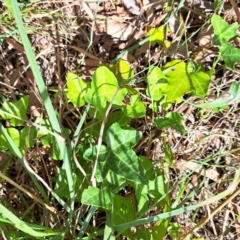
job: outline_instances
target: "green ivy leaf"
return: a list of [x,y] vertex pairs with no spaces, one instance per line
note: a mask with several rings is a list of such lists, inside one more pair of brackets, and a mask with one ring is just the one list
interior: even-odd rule
[[116,95],[113,102],[113,107],[117,108],[121,108],[123,104],[123,100],[128,91],[127,90],[126,88],[123,88],[119,90]]
[[149,203],[149,197],[151,197],[156,203],[164,194],[165,196],[165,189],[164,174],[163,172],[160,176],[156,177],[153,181],[149,181],[148,185],[144,185],[137,183],[134,184],[135,192],[138,204],[138,210],[137,215],[140,216],[145,213],[148,209]]
[[[106,129],[107,129],[114,123],[119,123],[120,127],[124,128],[125,127],[128,125],[131,119],[132,118],[126,117],[122,110],[111,112],[107,119],[104,130],[103,137],[104,141],[106,138]],[[99,138],[100,129],[102,124],[102,120],[101,122],[97,122],[93,119],[84,125],[85,131],[84,129],[84,134],[96,137],[97,138]]]
[[225,63],[226,67],[233,70],[234,69],[234,65],[240,60],[240,50],[236,48],[235,48],[228,43],[227,42],[223,42],[220,48],[220,52]]
[[191,87],[188,74],[187,72],[187,68],[186,63],[180,60],[174,60],[172,61],[167,63],[164,67],[164,69],[169,69],[171,70],[167,71],[165,75],[167,78],[168,83],[166,95],[166,101],[169,102],[173,102],[178,98],[182,97],[185,94],[191,92]]
[[149,180],[154,180],[155,176],[155,172],[154,167],[151,160],[147,157],[145,156],[141,156],[139,157],[141,164],[145,170]]
[[90,205],[103,208],[109,210],[111,206],[113,195],[110,190],[106,188],[102,189],[101,189],[94,187],[89,187],[89,188],[84,190],[82,194],[81,201],[83,204]]
[[106,180],[106,185],[109,187],[111,187],[111,189],[119,188],[119,186],[123,185],[126,181],[126,179],[120,176],[113,172],[114,171],[109,170],[107,175],[106,178],[107,182]]
[[208,91],[210,83],[211,83],[211,78],[208,73],[203,72],[199,71],[201,72],[193,72],[189,74],[189,75],[193,89],[193,95],[194,95],[200,98],[204,98]]
[[134,76],[134,72],[131,68],[127,62],[121,59],[115,63],[115,64],[113,68],[119,84],[122,85],[124,85],[130,82],[132,77]]
[[[113,201],[113,205],[112,216],[113,226],[129,222],[135,220],[135,216],[134,205],[133,199],[128,197],[123,197],[118,195],[114,195]],[[130,229],[126,229],[122,234],[130,239],[133,239],[133,235]]]
[[93,77],[91,84],[91,88],[89,89],[88,90],[86,95],[85,98],[87,102],[95,106],[100,112],[104,112],[105,111],[107,106],[107,102],[111,102],[118,89],[118,82],[116,78],[112,72],[106,67],[105,66],[101,66],[94,72]]
[[81,107],[82,106],[85,104],[85,95],[90,84],[84,81],[79,77],[75,74],[70,72],[67,75],[67,85],[68,93],[67,95],[69,100],[77,106]]
[[179,113],[173,112],[168,112],[170,113],[166,114],[165,118],[158,117],[154,118],[154,122],[159,130],[162,130],[164,128],[173,128],[178,132],[182,134],[186,134],[186,130],[185,129],[181,123],[182,119],[183,121],[184,119]]
[[[13,115],[24,119],[27,120],[28,118],[26,114],[29,102],[29,96],[27,95],[15,102],[9,102],[5,101],[2,105],[2,110],[9,113]],[[2,119],[10,119],[10,122],[12,126],[21,126],[24,122],[11,116],[0,111]]]
[[228,26],[224,20],[219,16],[215,14],[213,14],[211,21],[212,24],[214,29],[214,36],[212,41],[213,45],[221,45],[225,42],[233,39],[238,36],[237,35],[236,33],[238,28],[238,23],[233,23],[232,25]]
[[[167,48],[169,48],[170,44],[170,42],[166,40],[164,39],[166,39],[165,30],[165,26],[161,26],[158,28],[152,28],[147,32],[147,36],[151,36],[149,40],[150,41],[152,46],[153,46],[157,43],[158,43],[164,47]],[[169,28],[166,30],[170,30]]]
[[138,95],[132,95],[130,99],[130,101],[131,105],[123,106],[122,109],[123,113],[124,111],[125,116],[132,118],[140,118],[144,117],[146,113],[146,109],[144,105],[141,100],[140,96]]
[[163,92],[166,92],[167,86],[167,80],[165,76],[159,67],[154,66],[150,68],[147,75],[148,84],[147,89],[146,91],[148,96],[151,97],[152,100],[157,101],[161,99],[162,97]]
[[[17,147],[19,147],[20,143],[20,135],[19,131],[15,128],[6,128],[7,131],[9,135]],[[6,140],[4,136],[1,133],[0,135],[0,149],[1,151],[9,149],[11,150],[11,148],[9,144]]]
[[[107,146],[101,146],[99,153],[97,170],[96,175],[97,180],[100,182],[105,178],[109,170],[111,170],[120,176],[124,177],[126,179],[142,183],[147,185],[148,181],[145,171],[141,165],[138,157],[132,148],[141,138],[141,132],[132,130],[125,130],[121,129],[118,123],[114,123],[107,131],[106,136],[106,140]],[[95,161],[97,152],[97,146],[94,146],[85,151],[84,158],[91,161]]]

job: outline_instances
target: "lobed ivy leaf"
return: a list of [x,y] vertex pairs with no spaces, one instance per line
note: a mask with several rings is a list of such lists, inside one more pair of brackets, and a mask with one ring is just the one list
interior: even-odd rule
[[213,45],[221,45],[225,42],[233,39],[237,37],[237,34],[236,34],[238,27],[238,23],[234,23],[229,26],[226,23],[221,17],[216,14],[213,14],[211,21],[212,24],[214,29],[214,36],[212,41]]
[[[9,113],[13,115],[21,118],[27,120],[28,118],[26,114],[29,102],[29,96],[27,95],[19,99],[18,101],[12,102],[5,101],[2,105],[2,110]],[[10,115],[2,112],[0,110],[1,116],[4,119],[10,119],[10,124],[13,126],[21,126],[24,122],[21,120],[17,119]]]
[[[143,184],[147,184],[148,180],[144,169],[140,163],[139,159],[135,152],[131,148],[140,140],[141,136],[141,132],[132,130],[122,130],[118,123],[114,123],[106,132],[106,140],[107,146],[101,146],[99,150],[98,164],[97,168],[96,177],[99,182],[103,181],[103,180],[107,175],[109,170],[128,180],[139,182]],[[84,158],[91,161],[95,161],[97,153],[97,145],[86,150],[84,154]]]
[[240,50],[236,48],[235,48],[228,43],[227,42],[223,42],[220,48],[220,52],[225,63],[226,67],[233,70],[234,69],[234,65],[240,60]]
[[67,95],[69,100],[77,106],[82,107],[80,106],[84,106],[85,102],[85,95],[90,84],[84,81],[79,77],[75,74],[70,72],[67,75],[67,87],[68,91]]
[[111,206],[113,195],[109,189],[107,188],[100,189],[95,187],[89,187],[89,188],[84,190],[82,194],[81,201],[83,204],[90,205],[103,208],[109,210]]
[[117,108],[121,108],[122,107],[124,98],[128,91],[126,88],[123,88],[119,90],[118,91],[114,99],[113,103],[113,107]]
[[140,118],[144,117],[146,113],[146,109],[144,105],[141,100],[140,96],[138,95],[132,95],[130,99],[130,104],[132,105],[123,106],[122,109],[123,113],[124,111],[125,116],[132,118]]
[[154,101],[157,101],[161,99],[164,91],[165,93],[166,91],[168,82],[165,76],[160,68],[155,66],[151,66],[149,70],[147,75],[147,79],[148,83],[146,91],[147,95]]
[[94,72],[93,77],[91,84],[91,88],[89,89],[88,90],[86,95],[85,98],[87,102],[95,106],[100,112],[104,112],[105,111],[107,106],[107,102],[111,102],[118,89],[118,82],[116,78],[112,72],[106,67],[105,66],[101,66]]

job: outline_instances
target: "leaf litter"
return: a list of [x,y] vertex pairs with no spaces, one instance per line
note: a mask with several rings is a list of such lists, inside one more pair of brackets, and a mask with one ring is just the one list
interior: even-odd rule
[[[68,104],[60,104],[64,99],[62,95],[59,102],[55,97],[56,90],[65,85],[66,74],[76,70],[84,86],[88,83],[99,64],[106,63],[111,63],[120,52],[136,44],[143,39],[151,28],[161,26],[167,16],[164,10],[164,1],[160,2],[145,0],[139,2],[133,1],[102,1],[99,6],[97,2],[74,2],[70,5],[64,1],[51,5],[47,3],[36,3],[36,9],[49,11],[48,15],[37,12],[34,8],[27,8],[24,17],[25,24],[32,27],[26,30],[36,53],[38,63],[49,90],[56,110],[61,110],[62,114],[59,118],[61,124],[74,130],[78,121],[72,117],[72,112],[76,111],[81,114],[82,109]],[[155,168],[165,164],[163,160],[165,155],[162,138],[164,138],[173,151],[174,158],[173,163],[174,168],[170,171],[171,185],[191,170],[195,172],[186,184],[183,198],[205,179],[204,188],[200,189],[187,203],[191,204],[203,200],[209,196],[214,195],[226,189],[234,166],[239,168],[239,154],[238,149],[240,148],[238,114],[238,101],[232,101],[230,107],[226,109],[217,109],[216,101],[231,101],[232,96],[223,96],[237,82],[239,67],[236,60],[227,64],[233,55],[239,56],[239,50],[235,48],[229,57],[229,50],[237,43],[229,37],[222,46],[223,58],[227,67],[231,69],[235,67],[235,71],[222,70],[220,63],[218,69],[214,75],[209,91],[209,99],[213,96],[219,100],[212,99],[207,107],[202,100],[191,97],[187,100],[193,103],[190,107],[184,102],[171,105],[171,111],[180,113],[184,119],[183,124],[186,131],[185,136],[172,129],[150,130],[146,125],[152,123],[152,112],[148,112],[146,120],[136,118],[130,123],[134,129],[142,131],[143,136],[134,149],[138,155],[143,155],[152,160]],[[191,57],[199,63],[203,63],[209,71],[219,52],[210,44],[213,39],[213,28],[206,25],[186,42],[186,39],[198,29],[214,11],[214,1],[186,1],[175,20],[169,22],[170,30],[164,37],[173,47],[169,49],[158,43],[151,46],[148,42],[128,53],[124,56],[134,70],[137,78],[147,79],[146,70],[151,62],[162,68],[166,63],[180,58],[184,63]],[[0,76],[3,80],[1,86],[1,92],[12,100],[20,99],[18,94],[30,94],[28,110],[35,107],[44,117],[44,108],[29,68],[21,42],[16,36],[10,36],[11,27],[1,23],[1,34],[10,35],[1,42],[0,71]],[[240,239],[237,227],[239,223],[231,216],[226,217],[226,209],[222,209],[217,215],[202,228],[195,233],[195,237],[206,239],[218,239],[218,235],[222,235],[224,239]],[[53,184],[51,178],[57,175],[57,169],[62,163],[51,160],[49,151],[45,151],[41,143],[37,142],[29,151],[38,156],[37,160],[28,159],[31,166],[41,177],[48,179],[50,185]],[[0,169],[8,168],[7,173],[15,181],[26,187],[29,180],[22,167],[17,160],[9,161],[8,157],[1,152]],[[16,189],[6,182],[2,182],[0,194],[5,204],[14,209],[17,215],[21,215],[27,208],[16,194]],[[176,216],[171,220],[181,224],[181,232],[191,228],[210,212],[208,208],[200,208],[199,212],[190,211]],[[224,19],[229,19],[226,24],[227,28],[236,22],[236,13],[230,4],[226,2],[223,9]],[[229,207],[239,216],[239,196]],[[41,219],[43,211],[35,207],[36,217]],[[147,87],[144,82],[132,85],[139,89]],[[35,184],[30,184],[27,189],[35,192]],[[166,112],[163,108],[159,114],[160,119]],[[181,93],[189,93],[190,86]],[[49,224],[54,224],[53,219],[48,218]],[[201,109],[196,107],[203,105],[207,108]],[[158,209],[150,213],[155,216]],[[174,191],[170,196],[175,200]],[[172,7],[177,8],[177,0]],[[1,14],[7,10],[3,6]],[[215,106],[215,112],[211,108],[211,104]],[[217,203],[209,207],[217,207]],[[173,239],[168,235],[165,239]],[[80,100],[78,106],[83,106]],[[27,201],[32,204],[30,197]],[[220,42],[215,40],[216,45]],[[10,121],[5,123],[11,125]],[[192,221],[187,220],[192,217]],[[34,216],[29,215],[30,219]]]

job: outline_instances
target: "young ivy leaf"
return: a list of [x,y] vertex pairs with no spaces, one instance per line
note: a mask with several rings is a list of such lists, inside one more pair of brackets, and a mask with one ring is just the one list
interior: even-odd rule
[[[17,147],[19,147],[20,143],[20,132],[15,128],[6,128],[7,131],[9,135]],[[0,135],[0,151],[5,151],[3,150],[10,149],[11,151],[11,147],[10,145],[3,135],[1,133]]]
[[192,86],[193,94],[198,97],[203,98],[204,98],[208,91],[211,80],[211,74],[204,72],[204,67],[200,64],[195,64],[192,60],[188,62],[187,69],[187,73],[188,71],[190,81]]
[[[13,115],[24,119],[27,120],[28,118],[26,114],[29,102],[29,96],[27,95],[25,96],[24,96],[17,101],[15,102],[11,102],[5,101],[2,105],[2,110],[9,113]],[[10,122],[12,126],[19,126],[23,124],[24,122],[20,120],[15,118],[12,116],[2,112],[0,111],[1,117],[4,119],[10,119]]]
[[144,105],[141,100],[140,96],[138,95],[132,95],[130,99],[130,101],[131,105],[123,106],[122,109],[123,113],[124,111],[125,116],[133,118],[140,118],[144,117],[146,113],[146,109]]
[[84,105],[85,103],[85,95],[90,84],[84,81],[79,77],[75,74],[70,72],[67,75],[67,83],[68,93],[67,95],[69,100],[77,106],[80,107]]
[[211,21],[212,24],[214,29],[214,36],[212,41],[213,45],[222,45],[222,43],[233,39],[238,36],[237,35],[236,33],[238,28],[238,23],[233,23],[232,25],[228,26],[224,20],[219,16],[215,14],[213,14]]
[[154,101],[158,101],[162,98],[163,92],[166,92],[167,86],[167,80],[165,76],[159,67],[154,66],[150,68],[147,75],[147,79],[148,83],[146,91],[148,96]]
[[89,89],[88,90],[86,95],[85,98],[87,102],[95,106],[100,112],[104,112],[105,109],[106,111],[107,103],[107,102],[111,102],[114,96],[118,89],[118,82],[116,78],[112,72],[106,67],[105,66],[101,66],[94,72],[93,77],[91,84],[91,88]]
[[166,101],[169,102],[173,102],[180,97],[181,97],[185,94],[191,92],[191,85],[190,83],[188,74],[186,70],[186,63],[180,60],[174,60],[170,62],[169,62],[164,66],[164,70],[169,69],[171,69],[164,74],[167,78],[168,83],[166,93]]
[[[170,42],[168,40],[164,40],[166,39],[165,28],[167,27],[163,26],[158,27],[160,28],[152,28],[147,32],[147,36],[151,36],[149,40],[152,46],[153,46],[157,43],[158,43],[167,49],[168,48],[170,47]],[[170,29],[168,26],[167,31],[171,30]]]
[[[138,131],[130,130],[122,130],[118,123],[114,123],[107,131],[106,136],[106,140],[107,146],[101,146],[99,152],[97,169],[96,174],[97,181],[101,182],[106,177],[109,170],[111,170],[120,176],[125,178],[125,179],[144,184],[148,184],[148,179],[145,171],[140,162],[138,157],[132,148],[140,139],[142,134]],[[97,145],[86,150],[84,154],[84,158],[91,161],[95,161],[97,153]]]
[[130,82],[132,77],[134,76],[134,72],[128,64],[127,62],[121,59],[116,62],[117,63],[113,66],[113,70],[115,74],[120,85],[124,85]]

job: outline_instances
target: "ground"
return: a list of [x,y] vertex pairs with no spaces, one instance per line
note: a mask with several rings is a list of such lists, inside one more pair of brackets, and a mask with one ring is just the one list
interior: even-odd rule
[[[216,64],[209,89],[203,100],[186,93],[183,98],[195,104],[190,105],[184,101],[172,104],[170,110],[181,114],[186,133],[182,134],[172,128],[158,129],[152,126],[154,112],[149,107],[145,117],[131,119],[130,127],[142,132],[142,138],[133,149],[138,156],[146,156],[151,160],[156,171],[161,168],[166,168],[164,140],[171,150],[173,158],[168,174],[169,194],[171,203],[175,202],[180,190],[182,180],[185,187],[180,199],[185,207],[201,202],[227,190],[232,183],[236,169],[239,169],[240,156],[239,100],[232,101],[226,109],[199,108],[194,105],[213,101],[219,98],[228,99],[230,84],[239,82],[239,64],[234,65],[234,70],[227,68],[223,59],[216,62],[220,48],[212,45],[213,29],[210,18],[216,9],[216,1],[165,1],[139,0],[123,1],[95,1],[91,2],[79,1],[19,2],[24,25],[54,108],[58,113],[59,125],[75,132],[80,117],[84,112],[85,106],[78,107],[66,99],[64,92],[67,86],[66,77],[69,72],[73,72],[87,82],[91,82],[95,70],[102,64],[110,64],[121,58],[126,61],[134,72],[134,80],[129,85],[138,91],[145,106],[150,106],[152,100],[146,95],[147,73],[150,65],[163,68],[166,63],[179,58],[187,63],[191,60],[202,65],[207,73]],[[32,122],[38,117],[47,118],[47,114],[20,37],[17,32],[13,16],[9,13],[5,4],[0,2],[1,9],[0,34],[0,71],[1,83],[0,90],[1,104],[5,101],[16,101],[26,94],[30,96],[27,115]],[[181,226],[176,239],[180,239],[194,228],[198,227],[191,237],[205,239],[240,239],[239,221],[240,211],[239,207],[240,197],[239,191],[233,199],[232,191],[227,197],[193,210],[186,211],[173,217],[170,221]],[[55,219],[51,217],[44,218],[45,209],[30,196],[22,193],[19,186],[34,194],[40,199],[42,198],[26,170],[20,163],[17,157],[4,150],[0,154],[0,170],[7,178],[1,176],[0,189],[1,203],[18,217],[24,215],[23,220],[37,224],[44,220],[47,227],[55,228]],[[57,169],[62,168],[62,161],[53,160],[50,155],[53,146],[44,147],[39,138],[35,138],[35,144],[24,153],[29,166],[54,190],[54,179],[58,174]],[[219,3],[218,14],[230,25],[239,21],[239,10],[232,0]],[[163,40],[154,42],[144,41],[149,34],[149,30],[163,25],[168,18],[168,27],[162,32]],[[94,220],[88,226],[98,230],[104,228],[106,213],[99,209]],[[62,214],[59,221],[62,225],[66,224],[66,211],[55,201],[52,206]],[[83,220],[90,208],[76,201],[76,209],[81,208],[80,215]],[[164,209],[154,206],[142,217],[148,217],[161,213]],[[126,197],[134,193],[134,187],[128,186],[120,191],[120,195]],[[159,107],[158,117],[164,117],[169,110]],[[229,42],[234,47],[239,49],[239,37]],[[12,126],[9,121],[1,118],[1,122],[6,128]],[[202,226],[198,223],[207,216],[212,216]],[[157,223],[155,222],[144,225],[144,229],[149,229]],[[168,231],[163,239],[173,239]],[[92,116],[88,115],[84,124],[92,120]],[[214,210],[225,202],[226,204],[213,214]],[[140,227],[132,227],[132,232],[136,232]],[[79,233],[79,226],[76,225],[75,234]],[[236,184],[234,190],[238,191],[240,185]],[[5,233],[0,224],[3,238]],[[117,239],[126,239],[120,235]],[[66,239],[74,239],[73,235]],[[18,184],[13,186],[12,181]]]

